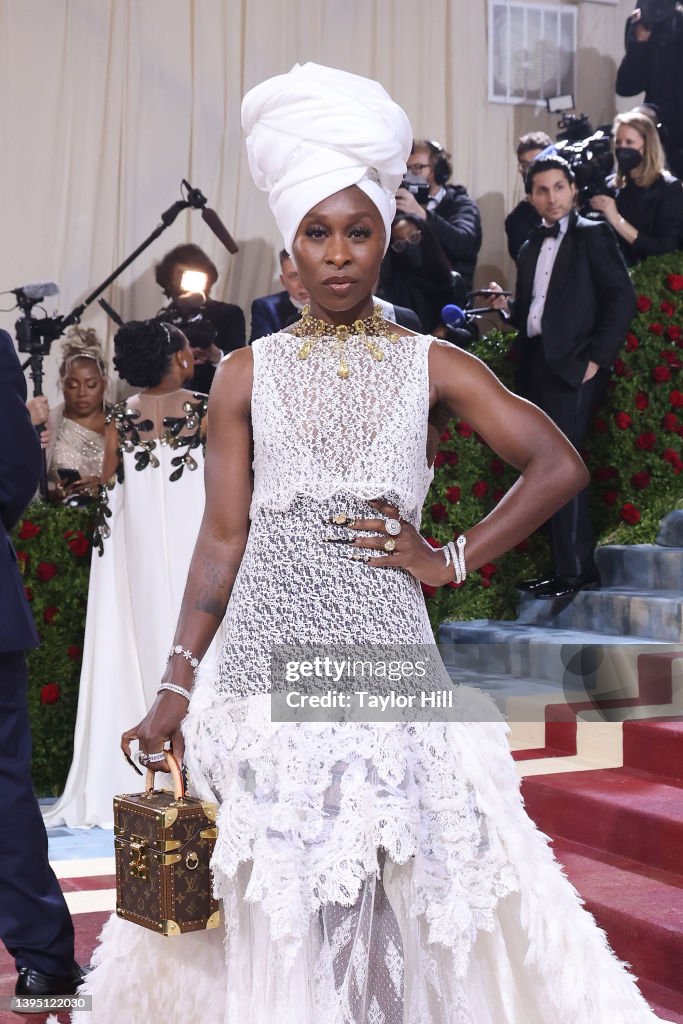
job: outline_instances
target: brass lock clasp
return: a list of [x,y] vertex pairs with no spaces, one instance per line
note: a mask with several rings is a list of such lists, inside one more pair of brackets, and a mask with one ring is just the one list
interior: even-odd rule
[[130,873],[136,877],[144,880],[148,880],[148,869],[145,852],[142,843],[133,841],[130,845],[131,857],[129,864]]

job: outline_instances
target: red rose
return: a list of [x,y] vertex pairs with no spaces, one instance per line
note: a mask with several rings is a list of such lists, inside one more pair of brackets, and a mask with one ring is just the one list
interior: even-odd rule
[[632,420],[630,415],[626,412],[620,411],[614,417],[616,425],[619,429],[623,430],[627,429],[631,426]]
[[505,470],[505,464],[502,459],[497,458],[493,458],[490,464],[490,469],[493,475],[498,476],[502,476]]
[[677,452],[672,448],[667,448],[662,453],[661,458],[666,461],[672,464],[679,460],[679,456]]
[[629,332],[626,337],[626,343],[625,345],[626,351],[631,352],[637,350],[639,346],[639,340],[637,336],[631,332]]
[[671,377],[671,371],[669,367],[661,364],[654,367],[651,374],[654,381],[661,383],[668,381]]
[[25,566],[29,559],[29,556],[27,552],[23,550],[17,550],[16,553],[17,559],[22,563],[22,567]]
[[44,610],[43,615],[44,620],[47,624],[51,624],[60,610],[56,607],[48,607]]
[[496,563],[486,563],[480,567],[479,571],[482,577],[489,578],[493,576],[498,571]]
[[619,473],[615,467],[610,466],[608,467],[599,467],[595,470],[594,475],[595,479],[599,482],[605,482],[616,477]]
[[668,300],[664,300],[660,305],[659,309],[663,313],[669,318],[673,317],[676,311],[676,308],[674,304]]
[[670,341],[678,342],[681,338],[683,332],[680,326],[676,324],[672,324],[667,327],[666,331],[666,335]]
[[504,496],[506,492],[504,488],[496,488],[492,493],[492,497],[493,501],[497,504]]
[[635,396],[634,403],[637,409],[644,410],[648,408],[649,404],[649,399],[648,395],[644,392],[638,392]]
[[660,357],[671,367],[678,370],[681,366],[681,360],[678,354],[672,350],[665,349],[660,352]]
[[434,597],[437,593],[438,588],[434,586],[421,582],[422,591],[425,597],[430,598]]
[[597,417],[593,422],[594,429],[598,432],[604,433],[608,430],[607,424],[604,419]]
[[446,464],[450,466],[456,466],[459,462],[459,457],[456,451],[447,451],[446,454]]
[[648,328],[649,332],[658,336],[663,335],[664,331],[664,327],[662,323],[657,321],[650,324]]
[[436,522],[442,522],[447,519],[448,513],[445,505],[439,502],[432,504],[431,513],[432,519]]
[[623,521],[630,525],[635,525],[641,520],[641,514],[637,507],[628,502],[622,505],[620,512],[620,516]]
[[631,477],[631,482],[633,486],[641,490],[646,488],[650,485],[651,479],[650,473],[645,470],[634,473]]
[[636,438],[636,446],[639,450],[648,451],[652,450],[656,444],[657,438],[655,434],[651,432],[645,432]]
[[444,465],[445,459],[445,453],[441,451],[437,451],[433,464],[435,469],[440,469]]
[[57,567],[54,563],[48,562],[40,562],[37,567],[36,572],[37,578],[44,582],[47,582],[53,579],[57,573]]
[[45,705],[56,703],[61,698],[61,691],[59,685],[56,683],[49,683],[41,686],[40,697],[40,702]]
[[78,557],[83,557],[89,553],[90,549],[90,543],[83,533],[79,529],[74,537],[74,538],[68,541],[68,545],[73,554]]
[[461,494],[461,488],[457,486],[452,486],[446,490],[446,498],[448,502],[452,503],[456,503],[460,500]]
[[615,504],[618,498],[618,492],[615,490],[607,490],[603,492],[601,497],[604,504],[608,506],[611,506]]
[[626,375],[626,365],[621,358],[617,358],[614,362],[614,371],[615,375],[620,376]]
[[72,660],[78,660],[81,656],[82,650],[80,646],[75,644],[67,646],[67,656]]
[[473,427],[464,421],[460,421],[457,425],[456,429],[459,435],[464,438],[469,438],[473,433]]
[[32,603],[33,597],[33,592],[31,587],[26,586],[24,589],[25,595],[28,601]]
[[517,545],[513,549],[521,553],[524,553],[528,551],[530,544],[528,538],[521,540]]
[[18,535],[19,539],[26,540],[31,539],[39,535],[41,531],[41,527],[29,520],[24,520]]
[[651,300],[646,296],[640,294],[637,298],[637,304],[636,304],[638,312],[647,312],[651,308],[652,304]]
[[671,274],[666,277],[666,284],[669,289],[673,291],[679,291],[683,290],[683,275]]
[[683,393],[679,390],[673,390],[669,396],[669,403],[675,408],[683,408]]
[[489,487],[487,481],[479,480],[473,485],[472,492],[474,496],[481,499],[485,497],[488,493]]
[[490,579],[486,577],[482,577],[480,581],[482,587],[487,588],[491,586],[491,581]]
[[451,438],[451,434],[449,430],[445,430],[442,434],[440,439],[442,443],[444,443],[448,442]]
[[672,432],[676,432],[678,428],[678,416],[674,413],[666,413],[662,420],[662,427],[667,431]]

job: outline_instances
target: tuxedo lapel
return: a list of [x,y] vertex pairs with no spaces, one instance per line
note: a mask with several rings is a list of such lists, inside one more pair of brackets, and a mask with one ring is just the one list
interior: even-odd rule
[[573,286],[573,278],[570,271],[576,242],[575,228],[577,217],[576,213],[572,212],[569,217],[567,231],[561,241],[557,252],[550,279],[546,302],[546,309],[549,303],[552,308],[553,303],[562,296],[566,288]]

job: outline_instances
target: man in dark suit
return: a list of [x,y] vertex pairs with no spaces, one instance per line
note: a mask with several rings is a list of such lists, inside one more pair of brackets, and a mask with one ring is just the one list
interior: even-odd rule
[[291,325],[300,315],[302,309],[309,299],[308,293],[301,282],[296,267],[286,250],[282,249],[279,254],[281,272],[280,281],[284,290],[270,295],[263,296],[253,300],[251,308],[251,322],[250,343],[259,338],[276,333]]
[[[579,449],[596,407],[604,392],[612,364],[624,340],[635,309],[635,293],[614,234],[606,222],[586,220],[574,211],[576,191],[573,172],[562,158],[541,156],[530,165],[525,184],[527,194],[543,221],[519,251],[516,294],[510,319],[518,330],[519,358],[517,380],[518,392],[544,410]],[[560,597],[600,583],[593,559],[594,543],[589,514],[589,489],[585,489],[549,520],[554,574],[541,579],[525,581],[519,585],[536,597]],[[508,314],[506,299],[491,298],[490,305]]]
[[80,972],[74,961],[74,934],[71,918],[56,878],[48,862],[46,833],[32,786],[30,773],[31,745],[27,700],[27,674],[24,650],[38,646],[38,640],[9,535],[36,489],[41,467],[41,449],[26,406],[26,383],[10,335],[0,330],[0,406],[4,420],[0,436],[0,937],[15,960],[19,974],[15,994],[26,996],[71,994],[80,980]]
[[[281,271],[280,280],[284,287],[284,291],[254,299],[251,308],[251,323],[250,344],[255,340],[278,332],[289,326],[298,319],[304,306],[309,300],[308,293],[301,283],[297,269],[286,250],[282,249],[279,254]],[[384,300],[374,297],[375,304],[381,305],[385,318],[419,334],[422,330],[419,318],[413,310],[393,304]]]

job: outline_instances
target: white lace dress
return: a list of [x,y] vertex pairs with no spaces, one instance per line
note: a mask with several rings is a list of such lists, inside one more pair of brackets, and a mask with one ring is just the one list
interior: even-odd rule
[[[656,1020],[553,858],[545,840],[523,810],[504,725],[489,698],[471,688],[455,687],[456,721],[284,723],[271,720],[270,659],[278,645],[350,645],[370,652],[397,643],[407,650],[434,643],[418,581],[401,568],[378,569],[345,557],[343,546],[326,541],[333,512],[375,516],[366,501],[386,497],[417,527],[432,473],[426,462],[430,337],[407,337],[392,345],[379,338],[386,359],[373,361],[359,338],[349,341],[350,378],[336,376],[338,354],[329,342],[320,342],[307,360],[298,360],[299,339],[280,333],[253,344],[254,488],[249,539],[227,611],[218,677],[201,673],[185,723],[190,773],[221,800],[213,865],[216,891],[223,901],[225,930],[167,939],[113,918],[106,926],[85,991],[94,997],[93,1022],[279,1024],[651,1024]],[[438,663],[432,673],[437,684],[445,671]]]

